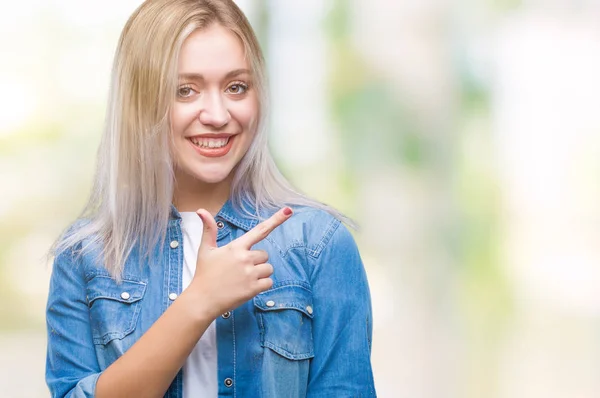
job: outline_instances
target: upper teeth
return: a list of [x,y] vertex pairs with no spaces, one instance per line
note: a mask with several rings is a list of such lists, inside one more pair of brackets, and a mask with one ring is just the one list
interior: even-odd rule
[[210,138],[192,137],[191,140],[194,144],[201,147],[212,148],[219,148],[224,146],[228,143],[229,139],[229,137],[225,138]]

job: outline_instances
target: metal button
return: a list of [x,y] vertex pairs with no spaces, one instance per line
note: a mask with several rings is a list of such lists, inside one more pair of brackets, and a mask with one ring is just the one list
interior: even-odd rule
[[275,306],[275,302],[272,300],[270,300],[266,302],[266,306],[268,307],[272,307]]
[[127,292],[122,292],[121,295],[120,295],[123,300],[128,300],[130,298],[130,294]]
[[227,319],[231,316],[231,312],[229,311],[226,312],[222,314],[222,318]]
[[170,242],[170,247],[174,249],[178,247],[179,246],[179,242],[175,240],[174,240]]
[[233,384],[233,380],[230,378],[226,378],[224,381],[225,386],[229,388],[230,386],[231,388]]
[[217,224],[218,229],[222,229],[224,227],[224,223],[223,222],[219,220],[216,224]]
[[308,313],[308,314],[312,315],[313,313],[313,308],[311,306],[307,306],[306,309]]
[[178,296],[176,293],[170,293],[169,296],[168,296],[171,301],[175,300]]

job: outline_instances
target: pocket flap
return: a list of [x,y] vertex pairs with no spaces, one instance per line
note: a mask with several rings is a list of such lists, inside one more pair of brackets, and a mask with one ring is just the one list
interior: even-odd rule
[[118,301],[124,303],[133,303],[138,301],[143,298],[146,287],[146,283],[142,282],[129,280],[124,280],[118,284],[111,278],[107,276],[96,276],[88,283],[87,292],[87,299],[90,306],[96,299],[108,299]]
[[311,319],[314,311],[313,305],[312,292],[309,287],[296,282],[293,284],[285,284],[279,283],[272,288],[254,297],[254,306],[263,311],[275,311],[287,309],[294,309],[302,312]]

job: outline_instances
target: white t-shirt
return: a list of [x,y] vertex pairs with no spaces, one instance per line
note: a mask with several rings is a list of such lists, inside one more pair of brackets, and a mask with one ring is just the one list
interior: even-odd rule
[[[217,358],[216,325],[213,321],[196,345],[184,364],[183,370],[184,374],[183,381],[183,398],[207,397],[218,397],[217,374]],[[183,291],[188,287],[194,275],[196,267],[197,255],[203,232],[203,222],[195,212],[181,212],[184,255],[182,286]]]

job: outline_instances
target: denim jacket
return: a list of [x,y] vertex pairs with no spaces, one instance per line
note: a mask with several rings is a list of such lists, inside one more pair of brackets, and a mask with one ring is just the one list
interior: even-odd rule
[[[364,268],[354,240],[344,225],[324,211],[308,208],[294,208],[294,215],[253,248],[267,251],[274,270],[272,288],[217,318],[218,397],[263,397],[267,398],[306,397],[373,397],[375,392],[370,360],[372,325],[370,294]],[[47,309],[48,347],[46,369],[46,380],[53,397],[93,397],[97,380],[101,373],[116,360],[144,334],[182,291],[183,244],[180,215],[173,208],[163,250],[158,250],[150,265],[141,264],[135,252],[127,259],[121,284],[114,281],[93,254],[76,257],[72,252],[59,253],[54,260]],[[215,218],[219,227],[217,243],[222,246],[241,236],[257,224],[257,220],[244,215],[227,202]],[[164,396],[170,398],[181,398],[183,394],[183,378],[181,369]]]

